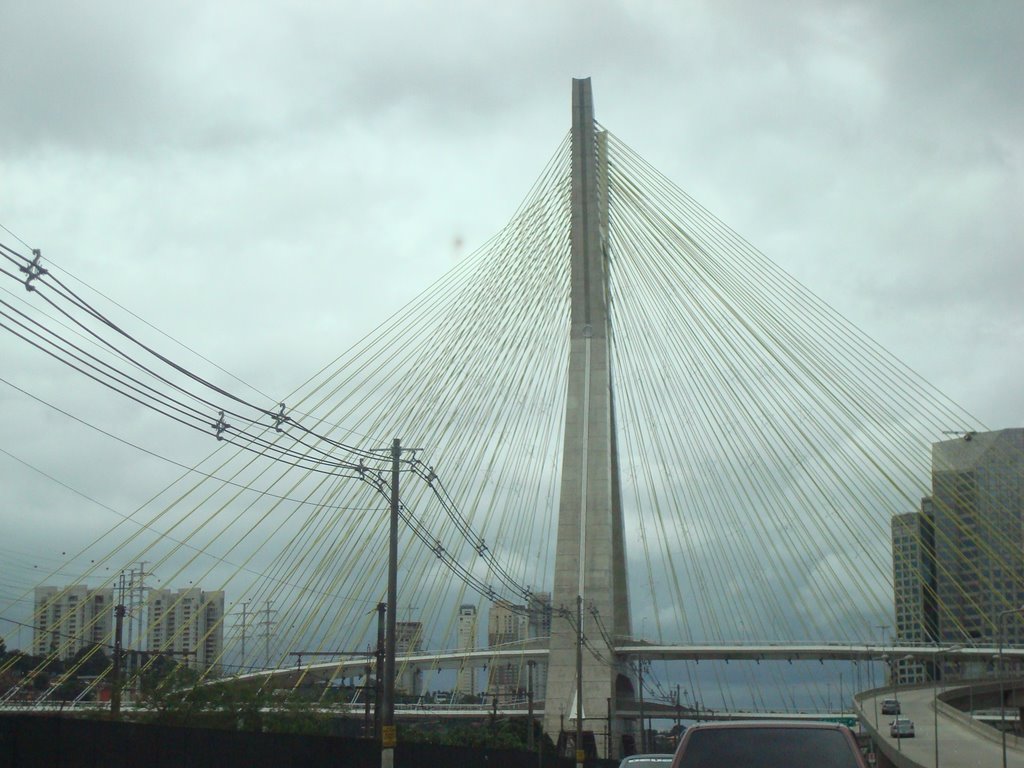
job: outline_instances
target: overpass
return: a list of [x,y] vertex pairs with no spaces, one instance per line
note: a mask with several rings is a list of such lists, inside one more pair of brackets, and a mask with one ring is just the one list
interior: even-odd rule
[[[942,686],[921,685],[895,688],[887,687],[864,692],[855,696],[854,703],[858,718],[873,740],[879,757],[879,766],[895,766],[899,768],[977,768],[981,766],[1002,767],[1002,737],[998,728],[998,699],[1000,686],[998,682],[987,681],[968,685],[960,683]],[[902,716],[911,718],[915,725],[915,738],[894,739],[889,734],[889,724],[894,717],[881,714],[881,700],[896,697],[900,703]],[[1019,681],[1004,681],[1003,688],[1012,707],[1006,709],[1006,720],[1012,722],[1019,721],[1017,706],[1024,703],[1024,691]],[[1006,768],[1024,768],[1024,740],[1007,734],[1006,743]],[[988,717],[980,718],[949,703],[972,701],[978,707],[987,707]]]
[[[940,657],[944,660],[975,661],[990,660],[1000,652],[996,647],[982,646],[952,650],[942,646],[910,645],[887,645],[863,643],[808,643],[658,644],[633,642],[612,647],[615,656],[630,660],[693,661],[827,661],[888,662],[895,659],[929,661]],[[455,669],[513,663],[542,662],[547,660],[546,638],[538,638],[529,642],[473,651],[448,650],[400,655],[396,657],[396,665],[432,669]],[[367,657],[349,656],[333,661],[250,672],[236,678],[258,680],[273,678],[296,680],[302,675],[330,673],[332,677],[358,677],[365,673]],[[1002,653],[1005,658],[1024,660],[1024,648],[1003,648]]]

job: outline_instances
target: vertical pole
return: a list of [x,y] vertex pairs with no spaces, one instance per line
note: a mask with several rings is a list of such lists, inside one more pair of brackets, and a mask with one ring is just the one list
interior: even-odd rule
[[[128,607],[134,607],[136,586],[135,580],[136,572],[132,567],[129,571],[128,584],[127,582],[128,601],[126,605],[126,616]],[[127,630],[127,647],[132,646],[134,627],[134,621],[129,620]]]
[[119,717],[121,704],[121,670],[123,621],[125,616],[124,595],[125,579],[122,571],[119,582],[119,596],[118,603],[115,607],[115,639],[114,650],[111,701],[111,713],[113,717]]
[[582,657],[583,641],[582,610],[583,596],[577,594],[577,653],[576,664],[577,680],[576,703],[576,761],[578,768],[582,768],[584,751],[582,738],[583,708],[583,683],[582,676],[583,670]]
[[644,706],[643,683],[643,658],[638,658],[638,682],[639,704],[640,747],[642,753],[647,752],[646,743],[646,733],[644,721]]
[[533,676],[534,666],[535,662],[531,660],[527,662],[528,668],[528,685],[527,689],[528,711],[527,749],[532,752],[534,745],[534,707]]
[[248,601],[244,601],[242,604],[242,616],[241,639],[241,656],[242,670],[239,671],[245,670],[246,660],[246,652],[245,647],[246,639],[247,617],[247,609]]
[[265,609],[266,614],[265,621],[265,668],[270,669],[270,657],[271,615],[271,599],[267,599]]
[[385,639],[386,603],[381,602],[377,607],[378,616],[377,629],[376,664],[374,720],[374,737],[380,739],[382,735],[381,727],[383,723],[384,688]]
[[998,657],[998,672],[1000,679],[1000,720],[1002,763],[1002,768],[1007,768],[1006,730],[1005,711],[1005,698],[1003,664],[1003,649],[1005,630],[1006,618],[1009,612],[1004,611],[999,614],[999,624],[998,628],[999,634]]
[[939,753],[938,730],[938,701],[937,697],[938,687],[938,681],[935,676],[934,672],[935,668],[933,663],[933,716],[934,738],[934,762],[935,768],[939,768]]
[[607,709],[606,718],[607,722],[606,727],[606,737],[605,754],[606,758],[610,759],[612,754],[611,737],[612,739],[612,701],[611,697],[607,697]]
[[[366,663],[364,671],[364,681],[363,685],[364,703],[364,734],[367,738],[371,736],[370,695],[370,681],[372,670],[370,649],[368,645]],[[376,733],[374,732],[372,737],[376,738]]]
[[681,725],[680,692],[680,685],[677,683],[675,699],[676,716],[675,723],[677,735],[679,734],[679,726]]
[[[899,680],[896,665],[898,660],[890,660],[890,675],[892,682],[894,699],[899,703],[898,692],[898,686]],[[902,738],[898,729],[896,738],[898,751],[902,751]],[[896,714],[896,721],[898,724],[900,714]],[[901,706],[897,708],[901,711]]]
[[143,636],[144,626],[143,615],[145,603],[145,587],[144,580],[146,575],[145,566],[150,561],[139,561],[139,588],[138,611],[137,617],[138,623],[137,649],[142,651],[144,640]]
[[394,764],[394,751],[396,744],[396,735],[394,722],[395,647],[396,641],[398,529],[399,493],[399,473],[401,449],[400,439],[394,438],[392,446],[392,472],[390,510],[387,611],[386,624],[384,700],[382,734],[382,753],[381,764],[382,768],[391,768]]

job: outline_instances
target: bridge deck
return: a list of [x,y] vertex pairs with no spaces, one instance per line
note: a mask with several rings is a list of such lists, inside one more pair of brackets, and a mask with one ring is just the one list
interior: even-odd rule
[[[936,728],[934,702],[935,691],[931,687],[902,689],[897,693],[903,715],[914,721],[916,734],[914,739],[895,739],[889,736],[889,724],[894,716],[880,714],[881,700],[894,697],[891,689],[882,689],[864,694],[857,701],[861,719],[866,729],[874,733],[879,747],[895,765],[903,767],[917,766],[932,768],[935,764]],[[976,768],[980,766],[1002,766],[1002,747],[998,731],[979,722],[969,722],[968,718],[958,717],[951,707],[939,701],[938,726],[939,768]],[[1017,745],[1013,737],[1008,737],[1006,768],[1024,768],[1024,749]]]

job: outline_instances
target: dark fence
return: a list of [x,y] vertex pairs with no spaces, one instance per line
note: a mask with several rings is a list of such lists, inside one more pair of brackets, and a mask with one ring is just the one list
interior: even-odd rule
[[[247,732],[23,714],[0,715],[0,768],[239,768],[380,768],[380,750],[378,742],[355,738]],[[573,768],[573,761],[544,756],[542,764],[535,753],[513,750],[485,749],[400,742],[395,754],[395,768]]]

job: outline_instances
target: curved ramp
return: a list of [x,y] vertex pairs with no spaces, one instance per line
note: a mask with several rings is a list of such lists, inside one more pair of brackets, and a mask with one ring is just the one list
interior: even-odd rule
[[[933,768],[936,764],[936,732],[938,736],[938,768],[977,768],[981,766],[996,768],[1002,767],[1002,745],[999,731],[938,700],[936,694],[954,690],[953,686],[933,687],[901,688],[897,696],[904,716],[914,721],[916,734],[913,739],[896,739],[889,736],[889,724],[894,716],[881,714],[881,701],[894,696],[891,688],[873,690],[858,695],[854,702],[864,728],[874,736],[877,749],[885,756],[879,759],[879,765],[886,765],[884,758],[899,768]],[[1007,736],[1007,768],[1024,768],[1024,749],[1013,736]]]

